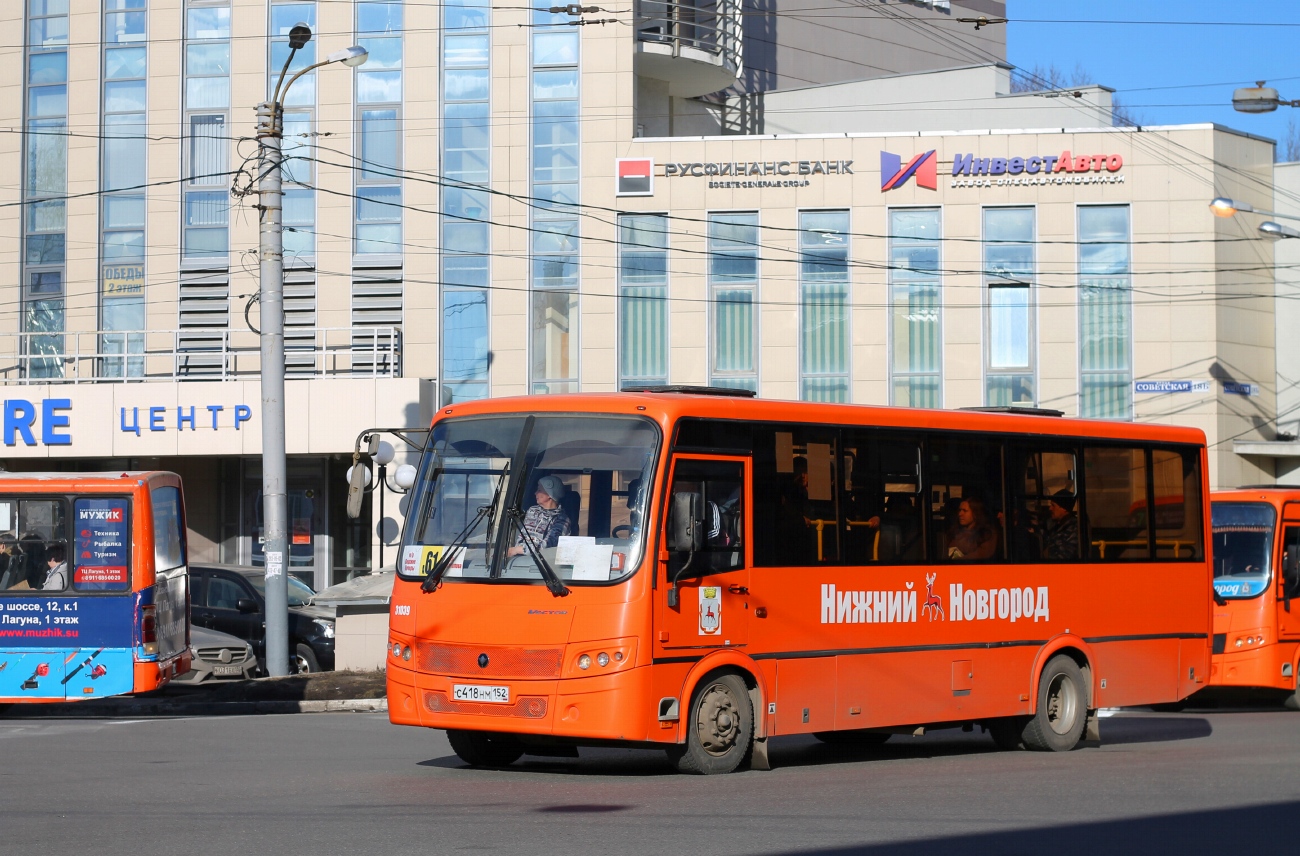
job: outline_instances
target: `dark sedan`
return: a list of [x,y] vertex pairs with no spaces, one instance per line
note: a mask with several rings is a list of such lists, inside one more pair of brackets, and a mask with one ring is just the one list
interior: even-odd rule
[[[252,646],[259,662],[265,665],[265,616],[264,573],[263,569],[226,566],[191,566],[191,617],[194,625],[222,631],[248,641]],[[314,593],[310,587],[293,576],[289,576],[288,605],[290,670],[296,673],[313,672],[334,669],[335,616],[332,610],[309,605],[309,600]]]

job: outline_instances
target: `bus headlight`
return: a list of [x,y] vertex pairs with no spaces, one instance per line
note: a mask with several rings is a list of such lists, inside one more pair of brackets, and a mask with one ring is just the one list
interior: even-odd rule
[[578,659],[577,663],[579,668],[583,670],[589,669],[591,662],[590,656],[586,654],[582,654]]
[[598,664],[602,667],[604,667],[608,665],[610,661],[610,658],[608,654],[604,652],[598,654],[596,659]]

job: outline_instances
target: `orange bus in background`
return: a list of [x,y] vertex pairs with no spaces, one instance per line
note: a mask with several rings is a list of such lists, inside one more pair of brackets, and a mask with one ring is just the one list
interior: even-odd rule
[[0,473],[0,703],[70,701],[154,690],[190,668],[186,529],[181,481],[173,472],[117,472],[105,473]]
[[447,406],[435,416],[411,499],[391,607],[387,684],[392,722],[446,729],[454,751],[471,765],[504,765],[526,754],[571,756],[583,745],[661,746],[682,771],[712,773],[767,765],[767,739],[806,732],[828,742],[872,742],[930,727],[978,724],[1002,747],[1068,751],[1094,730],[1097,708],[1175,702],[1203,686],[1209,672],[1211,605],[1205,437],[1193,429],[1064,419],[1054,411],[979,412],[923,410],[760,400],[732,389],[659,387],[621,393],[498,399]]
[[1211,498],[1213,582],[1215,599],[1210,686],[1267,688],[1289,691],[1288,706],[1296,706],[1296,671],[1300,666],[1300,487],[1262,486],[1215,492]]

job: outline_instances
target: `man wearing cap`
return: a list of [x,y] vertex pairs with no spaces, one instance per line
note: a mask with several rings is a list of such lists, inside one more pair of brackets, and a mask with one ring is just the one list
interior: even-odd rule
[[558,502],[566,493],[565,485],[557,476],[548,475],[539,479],[535,494],[536,505],[529,508],[525,514],[519,538],[515,546],[508,550],[508,556],[522,555],[525,551],[524,540],[526,536],[537,549],[557,546],[559,537],[572,533],[572,523]]
[[1048,508],[1051,518],[1045,533],[1044,557],[1049,560],[1079,560],[1079,523],[1073,511],[1076,497],[1065,489],[1060,489],[1052,496]]

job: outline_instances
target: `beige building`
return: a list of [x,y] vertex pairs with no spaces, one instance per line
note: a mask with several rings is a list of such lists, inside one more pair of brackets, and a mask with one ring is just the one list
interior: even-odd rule
[[292,549],[296,568],[320,588],[365,567],[391,563],[404,504],[399,492],[370,503],[360,525],[342,515],[344,481],[358,433],[370,428],[420,428],[441,403],[484,397],[668,383],[748,386],[763,396],[941,407],[1020,405],[1096,417],[1189,423],[1207,431],[1217,485],[1272,481],[1273,459],[1234,453],[1235,440],[1272,440],[1276,413],[1272,249],[1247,223],[1213,218],[1206,205],[1215,195],[1272,204],[1272,143],[1219,127],[1113,128],[1107,89],[1013,94],[1000,27],[956,26],[956,18],[1004,13],[1000,0],[890,0],[823,22],[812,4],[635,2],[626,12],[535,12],[468,0],[447,4],[294,0],[24,0],[0,7],[0,103],[23,133],[0,137],[0,164],[13,178],[0,229],[21,239],[0,247],[7,326],[0,329],[5,381],[4,464],[8,469],[166,467],[185,477],[195,559],[259,563],[258,218],[253,113],[289,56],[287,30],[301,20],[315,32],[291,72],[355,42],[370,51],[365,66],[327,65],[304,75],[285,96],[285,274]]

